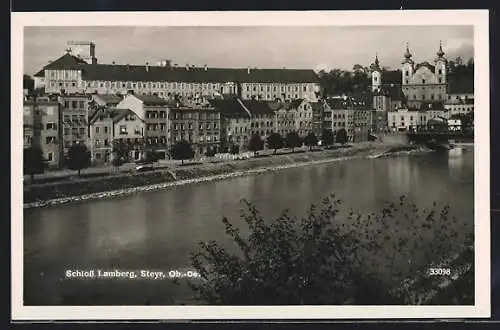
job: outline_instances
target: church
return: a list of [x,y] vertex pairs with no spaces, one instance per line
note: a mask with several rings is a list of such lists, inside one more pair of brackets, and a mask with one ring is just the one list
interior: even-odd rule
[[447,61],[441,43],[440,45],[433,65],[426,61],[416,64],[412,58],[413,57],[407,44],[401,68],[399,81],[395,81],[388,83],[384,76],[386,73],[381,70],[377,55],[372,66],[372,90],[374,97],[374,106],[376,110],[383,111],[387,111],[394,110],[403,105],[409,109],[422,110],[434,109],[440,105],[446,100],[447,92],[447,80],[446,69]]

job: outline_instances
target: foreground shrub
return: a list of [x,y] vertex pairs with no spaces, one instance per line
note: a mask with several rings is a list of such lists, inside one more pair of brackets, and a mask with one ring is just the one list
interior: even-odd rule
[[189,285],[194,292],[198,301],[211,304],[234,305],[275,305],[298,304],[314,305],[323,304],[405,304],[409,299],[391,296],[391,289],[407,276],[411,276],[424,266],[459,249],[467,238],[460,233],[471,233],[474,229],[457,223],[457,219],[451,216],[447,205],[439,210],[435,204],[428,210],[419,209],[403,196],[396,202],[389,202],[379,213],[363,216],[350,212],[342,216],[339,208],[342,202],[333,195],[322,201],[319,206],[311,206],[306,216],[301,218],[293,217],[286,210],[275,221],[265,221],[256,208],[245,200],[246,209],[240,216],[249,228],[246,236],[227,219],[223,218],[226,231],[238,249],[230,250],[213,241],[200,243],[201,250],[192,254],[192,265],[201,276],[201,280],[190,281]]

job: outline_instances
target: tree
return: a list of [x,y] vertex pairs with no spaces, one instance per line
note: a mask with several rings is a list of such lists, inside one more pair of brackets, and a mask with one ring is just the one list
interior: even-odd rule
[[313,132],[310,132],[304,139],[304,144],[310,148],[309,150],[313,150],[311,149],[318,144],[318,140],[316,136]]
[[269,149],[274,149],[274,152],[272,153],[276,154],[277,149],[281,149],[283,146],[283,140],[280,134],[278,133],[271,133],[267,138],[267,145]]
[[261,138],[259,134],[256,134],[252,135],[249,141],[248,147],[249,148],[247,149],[255,153],[254,154],[255,156],[256,152],[262,150],[264,146],[264,142]]
[[28,91],[28,93],[31,93],[34,89],[34,80],[31,76],[24,74],[23,77],[23,89],[29,90]]
[[144,163],[149,164],[153,164],[159,160],[159,159],[154,150],[148,149],[144,151],[143,159]]
[[40,174],[44,173],[45,164],[42,149],[37,146],[32,146],[23,149],[23,170],[24,174],[29,175],[31,182],[34,182],[34,174]]
[[80,143],[76,143],[69,148],[68,154],[67,165],[69,169],[78,171],[78,176],[80,176],[81,170],[86,168],[90,166],[90,153],[88,149],[85,144]]
[[347,131],[343,128],[339,130],[336,135],[336,142],[341,144],[344,145],[347,141]]
[[288,133],[286,137],[286,145],[287,147],[292,149],[292,152],[294,152],[294,148],[297,148],[302,146],[302,140],[300,136],[299,136],[297,132],[293,131],[293,132]]
[[209,146],[206,151],[205,156],[210,157],[211,157],[215,156],[216,152],[216,151],[215,147],[211,146]]
[[194,158],[195,154],[194,150],[193,150],[191,145],[188,141],[184,140],[181,140],[177,142],[171,147],[170,154],[171,154],[173,159],[176,160],[181,160],[181,164],[183,165],[184,160],[186,160]]
[[240,146],[233,144],[230,149],[230,153],[234,155],[239,153],[239,147]]
[[326,146],[330,146],[333,145],[334,141],[334,136],[332,131],[330,130],[323,130],[322,135],[322,144]]
[[121,140],[115,140],[112,144],[112,153],[117,156],[122,160],[122,164],[128,162],[129,160],[129,156],[130,146]]
[[[244,200],[246,207],[240,218],[248,227],[248,234],[243,235],[241,226],[232,224],[226,217],[222,219],[226,232],[238,250],[229,250],[215,241],[199,242],[200,250],[191,254],[191,264],[201,279],[188,281],[190,288],[195,292],[197,300],[210,304],[229,305],[340,305],[349,303],[357,305],[368,304],[419,304],[411,300],[411,295],[393,294],[392,289],[399,286],[406,279],[428,269],[430,263],[438,262],[473,242],[473,226],[467,226],[465,221],[462,228],[450,214],[448,206],[438,209],[436,203],[429,210],[420,209],[403,196],[397,201],[388,201],[380,212],[366,215],[345,212],[345,217],[340,211],[341,201],[333,195],[324,199],[319,206],[312,205],[305,217],[297,218],[285,211],[275,220],[264,219],[254,206]],[[467,238],[459,241],[455,238],[458,233],[467,234]]]
[[112,153],[112,160],[111,162],[112,164],[118,172],[120,166],[123,165],[124,161],[122,157],[117,153]]

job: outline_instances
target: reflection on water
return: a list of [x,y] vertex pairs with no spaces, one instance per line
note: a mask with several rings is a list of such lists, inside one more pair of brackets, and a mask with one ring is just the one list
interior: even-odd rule
[[158,268],[166,270],[189,267],[189,254],[196,249],[198,241],[214,239],[234,250],[234,245],[225,233],[221,219],[224,215],[237,225],[242,205],[239,201],[244,198],[256,205],[266,219],[278,217],[285,208],[298,215],[304,215],[310,205],[333,193],[343,200],[346,209],[352,208],[360,213],[379,211],[384,202],[404,194],[420,205],[429,205],[434,201],[451,206],[451,212],[472,225],[473,217],[473,153],[468,151],[458,155],[437,153],[421,156],[377,159],[355,160],[286,170],[204,184],[179,187],[169,190],[144,193],[113,199],[25,211],[25,304],[142,304],[146,301],[158,304],[172,304],[189,296],[190,292],[167,281],[119,281],[109,282],[87,281],[69,282],[61,279],[65,269],[84,267],[116,267],[120,269],[145,269]]

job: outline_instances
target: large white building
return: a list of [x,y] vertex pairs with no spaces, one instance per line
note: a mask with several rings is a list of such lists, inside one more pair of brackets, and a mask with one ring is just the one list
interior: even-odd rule
[[223,68],[196,67],[192,65],[179,66],[173,65],[167,60],[161,61],[154,65],[147,63],[139,65],[98,64],[95,55],[95,46],[92,42],[87,44],[79,42],[78,54],[74,54],[72,48],[68,48],[65,54],[56,60],[51,62],[35,74],[35,87],[44,87],[46,93],[59,93],[63,90],[68,93],[126,94],[129,90],[139,95],[156,95],[163,98],[168,98],[176,95],[187,98],[211,98],[225,94],[232,94],[244,99],[271,100],[289,100],[301,98],[316,102],[319,95],[319,78],[313,70],[291,69]]

